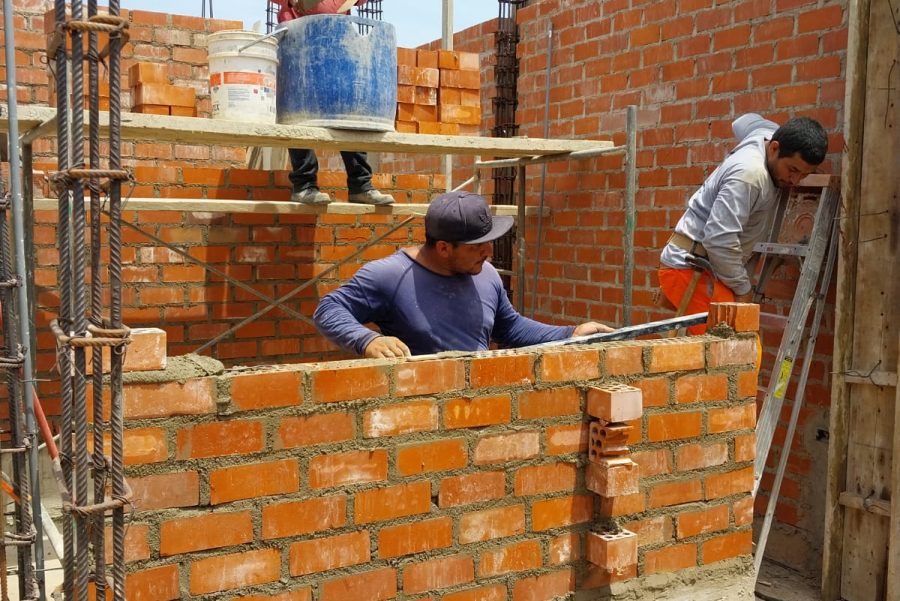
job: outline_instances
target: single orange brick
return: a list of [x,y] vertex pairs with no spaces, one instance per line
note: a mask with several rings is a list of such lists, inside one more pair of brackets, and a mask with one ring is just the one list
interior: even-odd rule
[[581,559],[582,554],[581,549],[581,540],[578,533],[570,532],[556,537],[550,540],[549,551],[549,563],[552,565],[569,564]]
[[459,69],[460,56],[458,52],[451,50],[439,50],[439,62],[438,67],[441,69]]
[[729,506],[725,504],[705,510],[681,513],[677,517],[677,534],[678,538],[688,538],[699,535],[727,529],[729,521]]
[[678,413],[655,414],[648,416],[648,442],[656,442],[697,437],[701,434],[702,424],[702,412],[682,412]]
[[672,472],[671,450],[663,448],[655,450],[636,452],[631,455],[633,461],[638,464],[641,477],[647,477],[668,474]]
[[617,517],[642,513],[645,508],[644,495],[639,493],[638,494],[626,495],[614,497],[600,497],[600,514],[605,517]]
[[457,123],[463,125],[479,125],[481,122],[481,111],[480,106],[473,106],[453,105],[445,103],[441,103],[439,109],[439,121],[449,123]]
[[592,461],[586,466],[585,479],[585,486],[590,490],[604,497],[613,497],[632,494],[639,492],[639,479],[640,471],[637,465],[629,458],[612,458],[602,457],[596,461]]
[[621,346],[611,346],[605,349],[603,355],[604,369],[604,373],[609,376],[634,374],[643,372],[643,346],[635,345],[623,345]]
[[397,96],[397,102],[411,104],[415,103],[416,93],[416,86],[410,85],[398,85]]
[[699,479],[685,480],[656,484],[652,487],[650,492],[649,503],[650,508],[655,508],[664,507],[699,501],[703,497],[701,483]]
[[711,368],[735,365],[754,365],[757,359],[757,338],[732,338],[734,339],[717,340],[710,342],[709,365]]
[[312,458],[309,463],[309,487],[315,489],[386,480],[388,475],[388,457],[386,449],[374,449],[318,455]]
[[644,557],[644,563],[643,574],[649,574],[663,572],[675,572],[679,570],[697,566],[697,548],[695,544],[682,544],[667,547],[657,550],[647,551]]
[[453,399],[445,402],[443,415],[444,427],[448,429],[471,428],[511,422],[511,400],[508,394],[493,396]]
[[472,388],[481,388],[495,386],[510,386],[534,383],[533,363],[534,359],[532,355],[523,354],[519,355],[501,355],[472,358],[469,363],[470,369],[470,384]]
[[160,566],[127,574],[125,587],[127,598],[135,600],[148,600],[169,601],[183,598],[180,589],[178,564]]
[[612,582],[635,576],[638,555],[638,538],[636,534],[627,530],[622,530],[618,532],[588,532],[586,542],[586,557],[589,562],[602,568],[610,574]]
[[439,90],[439,104],[461,105],[463,104],[462,99],[461,90],[457,88],[440,87]]
[[312,394],[315,402],[322,403],[356,400],[383,396],[389,393],[389,385],[388,368],[384,366],[362,366],[358,367],[332,368],[315,369],[311,374],[312,380]]
[[541,357],[540,370],[540,377],[542,381],[564,381],[591,380],[599,377],[599,354],[597,350],[591,349],[579,349],[577,350],[567,350],[548,352]]
[[179,430],[177,436],[176,459],[190,459],[214,457],[229,455],[241,455],[259,452],[265,447],[265,437],[262,422],[255,420],[235,420],[233,421],[202,424]]
[[465,388],[465,363],[461,360],[446,359],[434,361],[413,361],[401,363],[394,366],[393,371],[393,377],[395,384],[395,395],[400,397],[448,392]]
[[423,68],[438,68],[438,51],[424,50],[420,49],[416,51],[416,66]]
[[159,552],[161,557],[247,543],[253,541],[253,528],[250,512],[238,512],[234,513],[208,514],[194,517],[163,521],[160,525],[160,535]]
[[404,476],[424,473],[446,471],[463,468],[468,464],[468,455],[465,439],[452,439],[420,444],[410,445],[398,448],[396,462],[399,473]]
[[755,432],[750,434],[740,435],[735,437],[734,442],[734,461],[739,463],[754,460],[756,455],[756,436]]
[[361,599],[366,599],[372,601],[386,601],[397,597],[397,574],[394,568],[384,568],[367,572],[353,574],[325,581],[320,584],[321,593],[319,599],[321,601],[355,601]]
[[247,464],[213,470],[209,473],[210,503],[214,505],[231,501],[297,492],[299,488],[299,479],[298,464],[295,458],[265,463]]
[[429,87],[417,86],[415,88],[414,100],[415,104],[432,106],[436,106],[438,103],[438,89]]
[[521,542],[515,543],[490,551],[482,552],[478,570],[479,578],[497,576],[509,573],[535,569],[542,566],[542,553],[540,541],[536,540],[528,540]]
[[280,576],[281,553],[279,549],[261,549],[195,560],[190,565],[190,592],[195,596],[225,590],[237,589],[276,581]]
[[569,598],[576,588],[576,580],[574,570],[570,568],[531,577],[516,579],[513,589],[512,601],[531,601],[564,598]]
[[703,543],[701,550],[704,565],[743,555],[749,555],[752,551],[752,530],[747,530],[725,535],[711,539]]
[[728,460],[728,446],[723,442],[715,442],[707,444],[699,444],[701,443],[682,445],[676,449],[676,466],[679,471],[683,471],[696,470],[723,464]]
[[684,376],[676,379],[676,402],[680,404],[686,403],[728,400],[728,380],[726,374],[717,374],[714,375]]
[[[404,592],[408,594],[414,594],[463,584],[474,581],[474,563],[472,557],[468,555],[454,555],[405,565],[403,569],[403,582]],[[357,597],[360,599],[369,597]]]
[[481,94],[480,90],[459,89],[459,100],[458,104],[469,107],[481,107]]
[[459,63],[459,67],[461,70],[472,71],[479,71],[481,67],[480,62],[480,56],[478,53],[466,52],[459,52],[458,55]]
[[512,536],[523,533],[525,529],[525,511],[522,505],[498,507],[464,514],[460,517],[459,535],[459,544],[465,544]]
[[515,472],[514,492],[516,496],[530,496],[562,491],[574,491],[577,479],[577,469],[574,463],[562,462],[536,466],[523,467]]
[[507,601],[507,590],[505,585],[492,585],[464,590],[454,593],[446,594],[441,597],[441,601]]
[[740,493],[748,493],[753,490],[754,480],[754,470],[752,466],[738,470],[709,476],[705,480],[706,499],[709,500],[721,498]]
[[576,387],[564,387],[549,389],[524,391],[519,393],[518,413],[520,419],[541,419],[562,416],[581,414],[581,393]]
[[418,402],[402,403],[380,406],[363,414],[363,436],[369,438],[392,436],[415,432],[432,431],[438,429],[438,409],[436,403],[432,401],[416,401]]
[[650,363],[647,370],[652,373],[667,372],[701,369],[705,367],[704,346],[703,342],[680,342],[670,343],[663,341],[650,345]]
[[343,526],[346,520],[347,509],[346,496],[331,496],[299,501],[293,501],[264,506],[262,510],[262,538],[268,539],[309,534]]
[[449,516],[428,520],[424,520],[382,528],[378,535],[378,557],[383,558],[390,558],[450,547],[453,541],[453,520]]
[[417,49],[405,48],[397,47],[397,60],[399,65],[415,66],[417,57]]
[[142,83],[154,83],[169,84],[168,71],[168,65],[164,63],[152,63],[140,62],[132,65],[128,71],[129,81],[129,85],[133,88]]
[[393,519],[395,518],[428,513],[431,508],[431,486],[429,481],[420,481],[413,483],[363,491],[355,494],[354,498],[355,518],[356,524],[362,524]]
[[756,405],[754,403],[741,406],[713,409],[709,410],[708,427],[708,434],[750,429],[754,428],[756,424]]
[[532,529],[536,532],[582,523],[588,522],[592,519],[593,513],[594,495],[574,495],[539,501],[535,501],[532,506]]
[[441,480],[439,488],[438,503],[439,507],[444,508],[500,499],[505,496],[505,472],[482,472],[467,475],[448,477]]
[[606,422],[623,422],[638,419],[643,415],[642,394],[641,389],[618,383],[610,383],[600,386],[587,388],[587,413]]
[[300,576],[345,567],[363,564],[369,562],[371,558],[370,547],[370,535],[368,531],[363,530],[357,532],[297,542],[290,545],[289,554],[289,571],[292,576]]
[[538,432],[524,432],[490,436],[485,436],[477,441],[474,451],[474,464],[481,465],[492,463],[505,463],[510,461],[527,459],[538,456],[540,452],[540,438]]
[[276,448],[292,448],[345,441],[354,437],[354,421],[352,416],[345,412],[338,412],[325,414],[313,414],[306,416],[287,416],[282,418],[280,422],[276,442]]

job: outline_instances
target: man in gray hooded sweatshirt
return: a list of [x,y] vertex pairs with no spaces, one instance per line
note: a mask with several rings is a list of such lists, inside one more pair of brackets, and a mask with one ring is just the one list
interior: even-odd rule
[[[764,238],[768,219],[778,200],[779,189],[794,186],[823,162],[827,151],[827,135],[820,123],[808,117],[794,117],[781,127],[757,114],[749,113],[738,117],[731,125],[738,144],[692,196],[685,213],[676,225],[675,232],[662,252],[659,274],[660,287],[667,300],[678,307],[694,273],[687,260],[691,255],[708,259],[716,276],[711,285],[707,273],[703,274],[686,308],[685,314],[707,311],[711,302],[749,302],[752,296],[750,277],[745,267],[755,245]],[[704,333],[705,326],[695,326],[688,331],[692,334]]]

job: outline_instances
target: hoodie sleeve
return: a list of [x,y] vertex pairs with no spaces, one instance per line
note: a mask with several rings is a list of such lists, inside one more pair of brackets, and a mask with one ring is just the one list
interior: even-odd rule
[[740,237],[749,218],[750,210],[761,192],[748,174],[739,171],[728,175],[723,179],[713,203],[709,217],[703,230],[703,245],[707,252],[709,260],[717,277],[737,295],[745,294],[751,290],[751,282],[744,266]]
[[313,315],[313,320],[320,333],[332,342],[344,348],[363,356],[367,345],[380,334],[362,325],[373,320],[378,310],[378,302],[371,299],[378,296],[378,283],[381,279],[371,263],[362,268],[345,284],[323,297]]

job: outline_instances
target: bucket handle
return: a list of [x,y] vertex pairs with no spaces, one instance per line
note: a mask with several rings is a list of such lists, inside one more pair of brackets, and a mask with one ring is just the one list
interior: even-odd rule
[[275,28],[272,32],[253,41],[239,48],[238,48],[237,52],[240,53],[248,48],[257,44],[267,39],[283,33],[287,30],[285,27],[280,28]]

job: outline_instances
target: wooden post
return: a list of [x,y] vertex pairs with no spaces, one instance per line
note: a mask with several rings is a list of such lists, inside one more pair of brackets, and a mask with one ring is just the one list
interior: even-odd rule
[[841,595],[842,556],[843,552],[844,508],[838,503],[846,481],[846,454],[848,443],[849,403],[849,387],[844,378],[851,365],[853,344],[854,307],[856,300],[856,278],[858,251],[859,207],[859,193],[862,176],[862,145],[865,117],[866,73],[868,41],[869,0],[851,0],[849,7],[849,31],[844,118],[844,138],[848,148],[843,157],[842,172],[842,199],[840,249],[837,278],[836,319],[834,341],[832,389],[830,415],[828,462],[826,482],[825,519],[823,544],[822,601],[837,601]]

